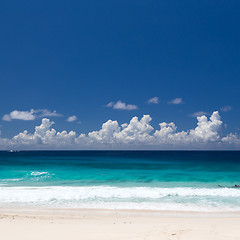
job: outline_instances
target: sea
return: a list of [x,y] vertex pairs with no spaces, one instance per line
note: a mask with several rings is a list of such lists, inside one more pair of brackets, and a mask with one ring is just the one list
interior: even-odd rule
[[103,209],[129,209],[173,211],[214,212],[225,212],[240,211],[240,188],[234,185],[240,185],[240,151],[234,151],[8,151],[0,151],[0,207],[10,207],[14,206],[27,207],[61,208],[74,209],[78,208]]

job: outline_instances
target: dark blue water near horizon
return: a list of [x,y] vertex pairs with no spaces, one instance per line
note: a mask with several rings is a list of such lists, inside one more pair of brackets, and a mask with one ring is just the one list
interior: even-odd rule
[[76,207],[95,207],[114,208],[118,206],[122,208],[132,208],[173,210],[186,209],[190,210],[219,209],[235,210],[240,209],[240,189],[232,187],[236,184],[240,184],[240,151],[24,151],[14,152],[0,151],[0,203],[9,204],[57,205]]

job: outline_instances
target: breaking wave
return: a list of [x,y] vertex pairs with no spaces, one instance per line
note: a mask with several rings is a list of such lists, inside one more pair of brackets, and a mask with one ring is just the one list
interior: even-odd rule
[[188,187],[170,188],[133,187],[129,188],[125,187],[95,186],[87,187],[74,187],[53,186],[49,187],[0,187],[0,204],[22,204],[38,206],[81,208],[95,208],[118,209],[150,209],[155,210],[194,211],[233,211],[240,210],[240,189],[222,188],[192,188]]

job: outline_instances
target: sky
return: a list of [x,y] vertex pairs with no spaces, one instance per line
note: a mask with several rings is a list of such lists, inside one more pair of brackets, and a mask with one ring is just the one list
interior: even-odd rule
[[0,29],[1,33],[0,44],[0,149],[219,149],[240,149],[240,93],[240,60],[239,1],[207,0],[195,1],[190,0],[176,1],[140,1],[92,1],[14,1],[0,2]]

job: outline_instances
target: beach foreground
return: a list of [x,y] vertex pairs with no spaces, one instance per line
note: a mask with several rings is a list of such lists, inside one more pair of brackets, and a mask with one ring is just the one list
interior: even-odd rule
[[2,210],[0,216],[0,235],[1,239],[8,240],[22,239],[27,240],[49,239],[53,240],[70,239],[98,240],[129,239],[135,240],[140,239],[149,239],[153,240],[165,239],[192,240],[203,239],[207,240],[217,239],[219,240],[224,239],[240,239],[240,230],[239,226],[240,218],[240,214],[197,214],[191,213],[187,214],[175,213],[167,214],[158,212],[138,211],[124,211],[88,210],[73,210],[69,211],[55,210],[48,211],[38,210],[36,211]]

